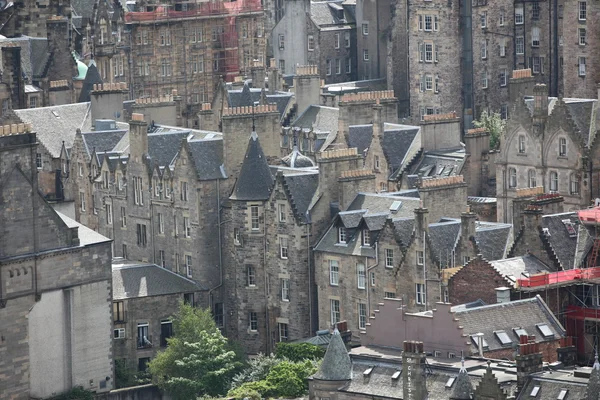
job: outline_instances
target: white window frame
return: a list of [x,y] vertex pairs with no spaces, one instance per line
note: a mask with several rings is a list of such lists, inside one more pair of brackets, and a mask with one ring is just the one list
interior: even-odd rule
[[184,237],[187,238],[191,238],[191,229],[190,218],[188,217],[183,217],[183,221]]
[[108,225],[112,225],[113,223],[113,214],[112,205],[107,203],[105,206],[106,208],[106,213],[107,223]]
[[371,288],[376,286],[376,277],[375,272],[372,272],[371,270],[369,278]]
[[326,59],[326,74],[327,76],[331,76],[332,72],[332,64],[331,59]]
[[367,229],[363,229],[362,232],[362,245],[366,247],[366,246],[370,246],[370,231]]
[[250,311],[248,315],[248,327],[249,331],[253,332],[257,332],[258,330],[258,313],[253,311]]
[[529,188],[533,188],[537,186],[537,176],[536,171],[535,169],[531,169],[529,170],[528,171],[528,182]]
[[430,32],[433,31],[433,16],[431,15],[425,15],[424,18],[424,23],[423,30],[426,31]]
[[281,236],[280,238],[279,236],[279,248],[280,258],[283,259],[288,259],[289,253],[289,249],[288,244],[289,246],[288,238],[286,237]]
[[487,89],[488,87],[488,76],[487,71],[484,71],[483,74],[481,82],[482,89]]
[[289,331],[287,323],[278,323],[279,339],[280,342],[284,342],[288,340]]
[[80,192],[80,210],[83,212],[87,211],[86,210],[86,201],[85,197],[86,197],[84,192]]
[[579,1],[578,6],[578,20],[581,21],[586,21],[587,19],[587,2],[585,1]]
[[339,227],[338,228],[338,243],[341,244],[346,244],[347,242],[347,231],[345,227],[341,226]]
[[532,47],[539,47],[540,45],[540,39],[541,31],[539,27],[532,27],[531,33],[532,41]]
[[369,61],[370,57],[369,59],[369,54],[368,49],[363,49],[363,61]]
[[517,176],[516,169],[514,168],[509,168],[509,188],[516,188],[517,186]]
[[358,289],[365,289],[366,287],[366,269],[365,264],[361,263],[357,263],[357,285]]
[[339,262],[336,260],[329,260],[329,273],[330,277],[329,281],[331,286],[339,286]]
[[524,37],[522,36],[517,36],[515,39],[515,50],[517,55],[523,55],[524,53]]
[[517,5],[519,6],[515,6],[515,24],[518,25],[522,25],[524,22],[524,9],[523,5]]
[[157,213],[158,225],[158,233],[160,234],[164,234],[164,218],[162,213]]
[[282,301],[290,302],[289,290],[290,291],[289,279],[285,278],[281,278],[281,297]]
[[519,135],[518,140],[518,153],[521,154],[525,154],[526,152],[525,135]]
[[330,299],[330,313],[331,325],[335,325],[341,321],[340,301],[336,299]]
[[578,30],[579,44],[580,46],[584,46],[586,45],[587,33],[587,29],[585,28],[579,28]]
[[487,12],[484,11],[481,15],[480,13],[480,25],[482,29],[486,29],[487,27]]
[[425,42],[424,45],[424,61],[428,63],[434,62],[433,53],[434,46],[432,42]]
[[415,301],[417,305],[425,305],[426,303],[425,283],[416,283],[415,288],[416,286],[416,294]]
[[424,265],[424,252],[420,250],[417,250],[416,253],[416,261],[418,266],[420,266]]
[[259,231],[260,229],[260,219],[259,206],[253,205],[254,206],[250,206],[251,218],[251,230],[254,231]]
[[560,157],[566,157],[567,155],[567,139],[563,137],[560,137],[559,140],[559,147],[558,152]]
[[586,76],[586,57],[578,57],[578,73],[580,77],[582,77]]
[[340,33],[338,32],[337,31],[334,35],[334,47],[335,49],[339,49],[340,47]]
[[385,267],[388,268],[393,268],[394,266],[394,254],[393,249],[386,248],[384,251],[385,251]]
[[352,70],[351,62],[351,58],[349,57],[347,58],[346,59],[346,63],[345,68],[346,74],[350,74]]
[[365,303],[358,303],[358,328],[361,329],[366,329],[367,321],[367,304]]
[[122,228],[126,228],[127,226],[127,212],[125,207],[121,207],[121,226]]
[[569,193],[572,195],[579,195],[581,191],[580,188],[580,182],[579,178],[575,173],[571,173],[569,179]]
[[191,278],[192,276],[192,256],[190,255],[185,255],[185,259],[186,265],[185,263],[186,270],[186,274],[188,278]]
[[362,25],[362,32],[363,36],[365,36],[369,35],[369,26],[368,22],[363,22]]
[[250,287],[255,287],[256,285],[256,271],[254,266],[252,265],[248,265],[246,269],[247,286]]
[[278,210],[279,222],[286,222],[286,209],[285,204],[280,203],[279,205],[278,203]]
[[336,75],[340,75],[341,73],[341,59],[337,58],[336,61]]
[[553,192],[558,192],[558,172],[554,171],[551,171],[549,176],[550,182],[549,181],[550,191]]
[[314,44],[315,46],[314,40],[314,36],[312,35],[308,35],[307,38],[307,50],[310,51],[314,51]]

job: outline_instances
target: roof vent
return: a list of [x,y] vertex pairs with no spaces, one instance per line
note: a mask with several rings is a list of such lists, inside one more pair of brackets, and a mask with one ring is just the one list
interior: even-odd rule
[[572,221],[568,219],[563,219],[562,222],[567,230],[569,235],[569,237],[573,238],[577,236],[577,232]]

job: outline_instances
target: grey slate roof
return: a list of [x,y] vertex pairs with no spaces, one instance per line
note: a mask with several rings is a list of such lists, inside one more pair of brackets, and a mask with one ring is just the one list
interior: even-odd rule
[[357,228],[361,221],[363,216],[368,210],[352,210],[350,211],[343,211],[338,214],[341,221],[344,227],[348,229]]
[[[532,399],[541,400],[556,400],[561,391],[567,390],[566,400],[587,400],[586,395],[586,389],[587,379],[575,377],[572,371],[560,371],[555,371],[533,374],[526,384],[517,398],[520,400],[528,400]],[[529,396],[535,387],[539,387],[538,393],[537,397]],[[593,397],[589,400],[597,400],[599,397]]]
[[556,256],[560,265],[564,269],[571,269],[579,266],[574,265],[577,243],[577,237],[571,237],[565,225],[562,221],[569,220],[573,222],[575,229],[577,229],[579,223],[577,213],[572,212],[549,215],[542,216],[542,226],[545,238]]
[[46,38],[40,38],[25,36],[14,38],[4,38],[0,39],[0,48],[10,44],[21,47],[21,66],[24,74],[30,81],[34,80],[38,80],[42,78],[47,64],[49,60],[48,46],[48,42]]
[[82,133],[83,144],[88,156],[91,156],[95,148],[96,153],[111,152],[127,132],[124,130],[112,130],[110,131],[95,131]]
[[586,390],[586,400],[597,400],[600,396],[600,364],[598,360],[598,354],[596,353],[595,357],[595,361],[593,365],[588,384]]
[[415,222],[414,218],[403,218],[399,219],[394,219],[392,220],[397,237],[400,239],[402,248],[408,246],[414,230],[414,222]]
[[79,245],[82,246],[86,246],[93,245],[101,243],[109,242],[112,240],[98,233],[64,214],[60,212],[55,210],[58,215],[63,221],[67,227],[71,228],[78,227],[78,237],[80,242]]
[[408,172],[409,175],[418,175],[421,177],[440,177],[460,175],[465,161],[465,151],[463,147],[454,149],[430,151],[425,152],[419,161]]
[[452,396],[453,400],[470,400],[472,397],[473,388],[467,371],[464,367],[464,359],[463,361],[463,365],[460,370],[453,387]]
[[429,228],[430,250],[436,260],[443,265],[448,265],[452,264],[453,251],[454,251],[460,235],[461,225],[460,220],[454,220],[452,221],[429,224]]
[[354,17],[344,7],[344,20],[340,20],[335,10],[337,8],[330,6],[329,2],[341,8],[343,1],[311,1],[311,7],[310,14],[312,19],[316,25],[322,27],[332,25],[344,25],[354,23]]
[[226,171],[224,170],[223,157],[223,139],[206,139],[204,140],[192,140],[188,142],[190,150],[198,176],[199,180],[210,180],[227,178]]
[[342,381],[351,379],[352,368],[352,364],[347,350],[341,336],[337,330],[335,330],[332,335],[326,352],[318,372],[312,377],[315,379],[330,381]]
[[532,254],[527,254],[527,255],[494,261],[489,262],[495,270],[504,277],[508,284],[514,287],[516,283],[516,280],[522,278],[521,274],[532,275],[545,272],[554,272],[554,268],[548,266]]
[[93,84],[99,84],[103,83],[95,62],[92,60],[89,65],[87,71],[85,78],[83,82],[82,87],[78,101],[81,102],[89,102],[91,99],[90,94],[93,89]]
[[91,18],[93,14],[94,4],[96,2],[89,0],[71,0],[71,6],[73,10],[77,15],[87,19]]
[[[261,100],[261,95],[262,89],[256,88],[249,88],[246,83],[243,89],[233,89],[227,91],[227,100],[230,107],[252,106],[256,102]],[[266,96],[268,104],[276,104],[280,116],[283,116],[288,105],[293,97],[293,93],[289,92],[278,92],[274,93],[267,93]]]
[[293,148],[292,152],[283,158],[282,157],[282,162],[287,166],[293,168],[299,168],[314,167],[315,163],[308,157],[304,155],[298,150],[298,146],[296,144]]
[[249,201],[258,200],[267,200],[270,196],[274,183],[274,179],[258,139],[256,132],[252,132],[248,145],[245,157],[233,192],[230,198],[233,200]]
[[195,282],[159,266],[151,264],[123,264],[119,265],[113,265],[112,271],[113,281],[113,300],[117,300],[184,293],[195,292],[205,290]]
[[507,253],[512,230],[512,225],[508,224],[494,223],[481,222],[477,224],[475,237],[476,243],[482,255],[488,260],[497,260],[505,257]]
[[[507,303],[501,303],[466,309],[452,309],[464,329],[464,333],[468,335],[483,333],[490,351],[504,348],[493,332],[504,330],[514,343],[518,343],[518,338],[512,329],[519,328],[525,329],[529,335],[536,335],[536,341],[541,342],[556,340],[564,336],[566,332],[539,295],[529,299],[514,301]],[[535,324],[546,324],[555,336],[546,339],[537,328]],[[472,351],[477,352],[477,346],[471,341]]]
[[190,132],[189,130],[179,130],[175,131],[171,131],[156,133],[152,133],[148,134],[148,151],[153,163],[155,162],[162,167],[171,165],[179,151],[181,147],[182,141],[186,139]]
[[338,123],[339,109],[330,107],[323,106],[311,105],[292,123],[292,127],[298,127],[304,129],[312,129],[316,132],[329,132],[336,136],[338,129]]
[[301,221],[306,221],[306,213],[307,213],[312,199],[318,187],[318,170],[299,173],[285,173],[285,171],[283,176],[285,188],[291,201],[294,214],[297,219]]
[[67,148],[71,148],[76,134],[76,128],[88,132],[91,128],[89,114],[90,103],[76,103],[72,104],[29,109],[14,110],[15,114],[25,123],[30,123],[37,136],[38,141],[43,144],[54,158],[58,158],[60,156],[63,140]]

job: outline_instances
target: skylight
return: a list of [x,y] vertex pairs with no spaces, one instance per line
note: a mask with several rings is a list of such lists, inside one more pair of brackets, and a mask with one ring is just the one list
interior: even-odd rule
[[401,375],[401,371],[397,371],[392,375],[392,379],[395,380],[399,379],[400,375]]
[[566,399],[566,398],[568,391],[567,389],[562,389],[558,396],[557,395],[557,400],[562,400]]
[[398,211],[400,208],[402,204],[402,201],[396,200],[390,206],[390,211]]
[[513,328],[513,331],[517,337],[518,338],[520,338],[520,336],[528,336],[528,334],[526,330],[522,328]]
[[500,342],[502,346],[511,346],[513,342],[512,341],[508,335],[504,330],[500,330],[502,331],[494,331],[494,333],[497,338]]
[[364,377],[366,377],[370,376],[371,373],[374,367],[371,367],[369,368],[363,372]]
[[[471,338],[476,346],[479,348],[479,341],[477,336],[475,335],[471,335]],[[485,349],[489,348],[488,344],[485,338],[483,336],[482,338],[483,344],[483,348]]]
[[540,389],[540,386],[535,386],[532,390],[530,394],[530,397],[537,397],[538,394]]
[[451,388],[456,379],[456,377],[450,377],[447,381],[445,385],[446,388]]
[[537,328],[544,337],[545,338],[555,337],[554,336],[554,334],[547,324],[546,324],[541,323],[536,325]]

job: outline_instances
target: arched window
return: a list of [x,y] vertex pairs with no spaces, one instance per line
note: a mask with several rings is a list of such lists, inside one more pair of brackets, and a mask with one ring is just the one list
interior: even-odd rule
[[528,179],[529,187],[532,188],[536,187],[536,171],[532,169],[528,171]]
[[516,169],[514,168],[510,168],[509,171],[509,187],[512,188],[516,188],[517,184],[517,180]]
[[551,173],[550,171],[550,191],[553,192],[558,192],[558,174],[556,171],[552,171]]
[[580,192],[580,186],[579,177],[574,173],[573,172],[570,176],[570,194],[574,195],[578,195]]

